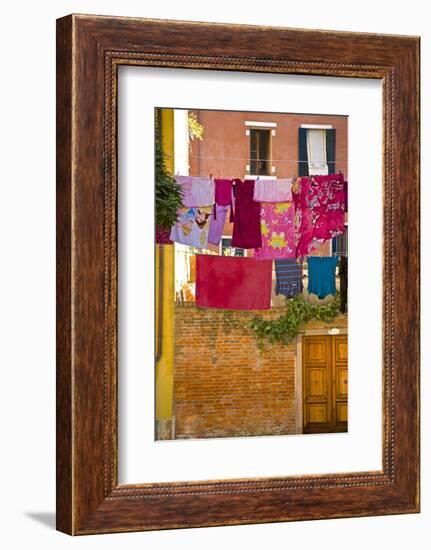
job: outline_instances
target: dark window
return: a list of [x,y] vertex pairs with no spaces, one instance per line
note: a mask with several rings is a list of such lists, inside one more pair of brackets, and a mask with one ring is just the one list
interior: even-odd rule
[[232,238],[230,237],[225,237],[227,238],[222,238],[221,243],[221,253],[222,255],[231,256],[239,256],[243,257],[244,255],[244,249],[240,248],[233,248],[232,245]]
[[347,256],[348,246],[348,228],[346,225],[345,231],[342,235],[332,238],[332,255],[343,256]]
[[257,175],[269,175],[270,171],[270,130],[264,129],[250,129],[250,174]]

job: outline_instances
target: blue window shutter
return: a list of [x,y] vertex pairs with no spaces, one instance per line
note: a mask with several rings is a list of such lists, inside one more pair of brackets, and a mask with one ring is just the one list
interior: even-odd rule
[[307,128],[299,128],[298,139],[298,176],[309,176],[308,165],[307,139]]
[[332,240],[331,246],[332,250],[332,255],[336,255],[338,252],[338,244],[337,237],[333,237]]
[[336,166],[335,162],[336,158],[335,156],[336,150],[336,129],[326,129],[326,151],[328,167],[328,174],[332,174],[336,173]]

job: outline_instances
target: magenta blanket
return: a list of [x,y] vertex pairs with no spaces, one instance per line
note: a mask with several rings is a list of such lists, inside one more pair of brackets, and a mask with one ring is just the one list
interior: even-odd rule
[[242,310],[260,310],[269,309],[271,304],[272,266],[272,260],[256,260],[252,258],[222,256],[198,254],[196,258],[196,306],[201,307]]

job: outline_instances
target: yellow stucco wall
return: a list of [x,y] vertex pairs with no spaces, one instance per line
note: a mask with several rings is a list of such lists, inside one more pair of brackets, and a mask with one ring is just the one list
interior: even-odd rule
[[[162,335],[161,356],[156,365],[156,421],[166,421],[172,419],[173,375],[174,355],[174,245],[156,245],[156,341],[158,343],[159,317],[162,313]],[[170,109],[162,109],[162,145],[166,156],[166,166],[173,174],[174,168],[174,112]],[[159,284],[163,285],[163,295],[162,304],[159,304]],[[159,268],[162,259],[163,271],[161,276]],[[156,345],[156,353],[160,352]]]

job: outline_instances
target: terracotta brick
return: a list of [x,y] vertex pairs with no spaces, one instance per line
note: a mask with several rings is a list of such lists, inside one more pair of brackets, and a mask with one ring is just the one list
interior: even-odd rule
[[[254,316],[255,312],[237,312],[230,314],[231,318],[240,322],[241,328],[231,328],[227,322],[225,311],[197,308],[192,304],[177,304],[175,311],[175,341],[174,413],[177,438],[224,437],[286,434],[295,432],[296,425],[295,378],[296,345],[277,345],[260,352],[253,334],[243,327]],[[276,310],[261,313],[268,318],[273,318],[281,313]]]

